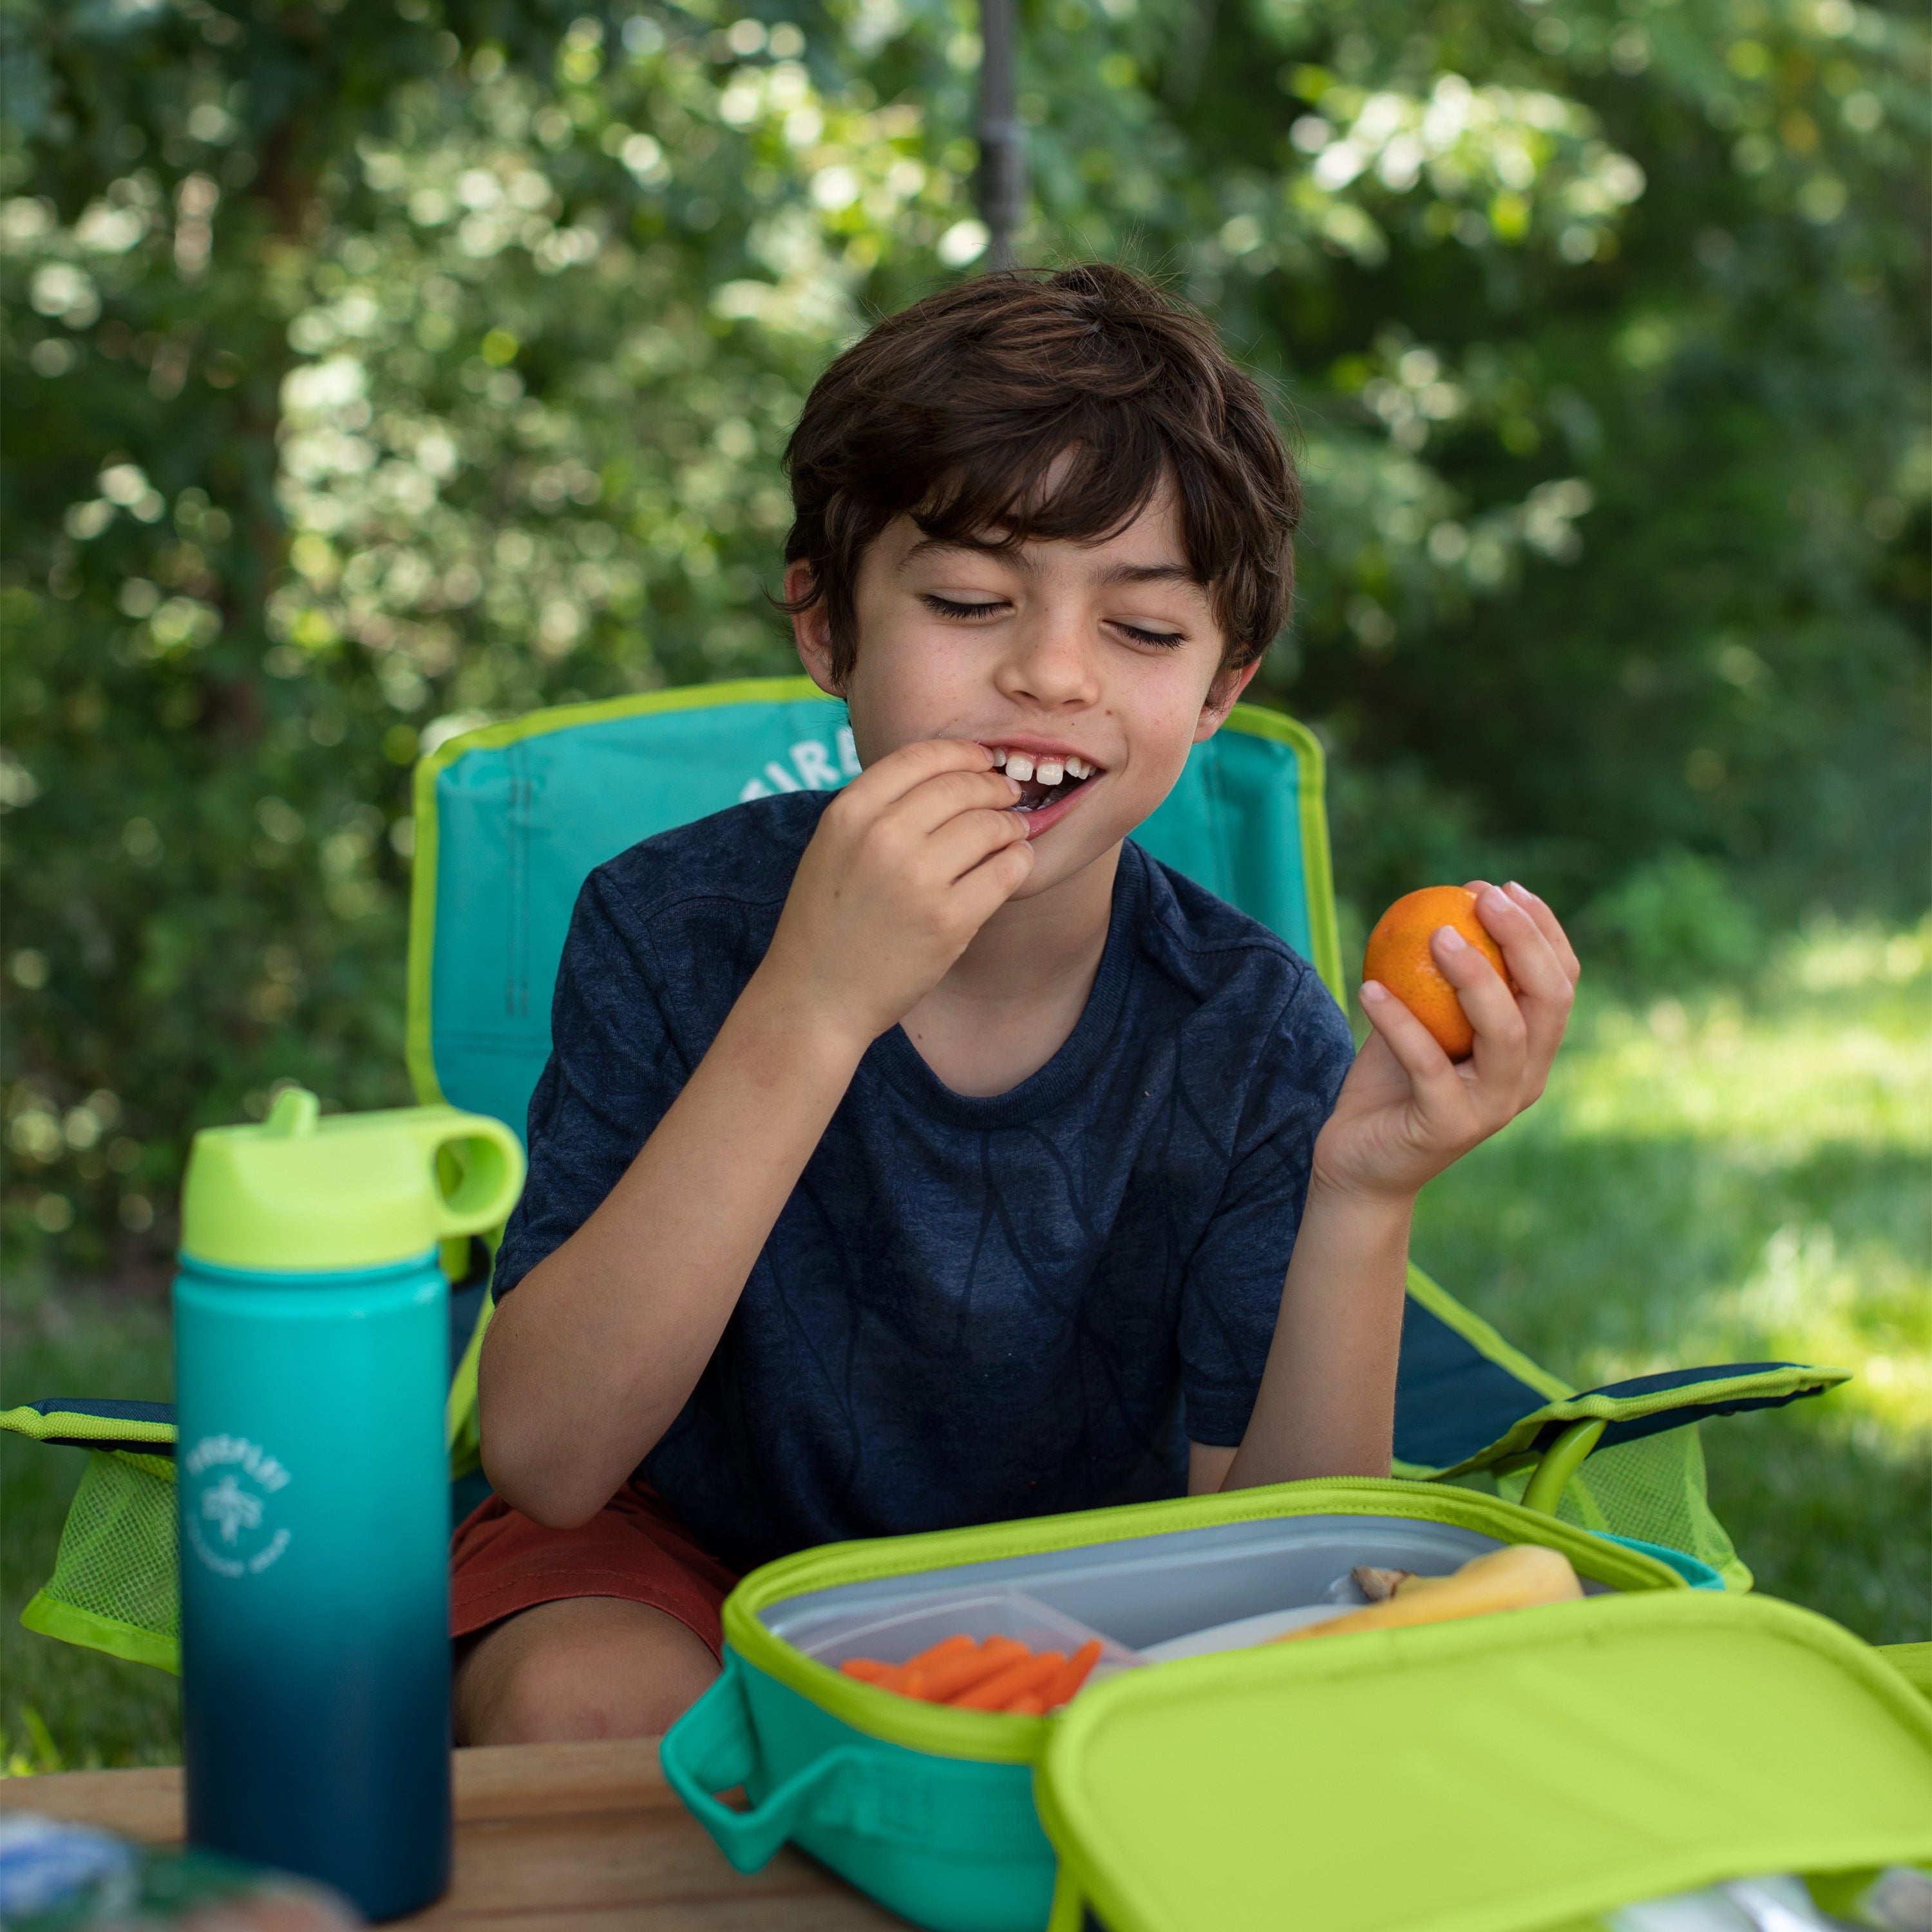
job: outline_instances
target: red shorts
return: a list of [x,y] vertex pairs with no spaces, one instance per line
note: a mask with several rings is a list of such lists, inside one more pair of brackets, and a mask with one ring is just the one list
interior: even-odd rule
[[738,1576],[696,1544],[649,1486],[634,1478],[585,1524],[572,1529],[544,1528],[492,1495],[456,1528],[452,1540],[452,1639],[472,1635],[513,1614],[544,1603],[576,1598],[614,1597],[662,1610],[690,1629],[722,1660],[721,1606]]

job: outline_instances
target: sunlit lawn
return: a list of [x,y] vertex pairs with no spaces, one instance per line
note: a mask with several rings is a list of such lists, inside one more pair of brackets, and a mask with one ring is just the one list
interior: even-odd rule
[[[1522,1347],[1582,1387],[1666,1366],[1778,1358],[1840,1364],[1858,1372],[1848,1390],[1778,1412],[1716,1421],[1704,1430],[1713,1504],[1764,1588],[1826,1611],[1876,1642],[1932,1637],[1932,924],[1905,935],[1824,929],[1781,951],[1756,986],[1631,1008],[1596,995],[1587,1001],[1545,1105],[1431,1189],[1419,1219],[1418,1258]],[[46,1572],[81,1456],[0,1438],[4,1515],[0,1549],[0,1746],[14,1768],[168,1760],[178,1755],[172,1679],[20,1630],[17,1611]],[[42,1293],[15,1285],[0,1390],[6,1404],[50,1394],[164,1396],[169,1377],[163,1312],[152,1300]]]
[[1586,1003],[1544,1104],[1433,1186],[1422,1203],[1415,1249],[1424,1265],[1529,1353],[1584,1387],[1669,1366],[1771,1358],[1837,1364],[1857,1373],[1845,1389],[1778,1412],[1716,1420],[1703,1427],[1713,1504],[1762,1588],[1826,1611],[1876,1642],[1932,1637],[1932,926],[1904,935],[1822,929],[1780,952],[1756,988],[1628,1008]]

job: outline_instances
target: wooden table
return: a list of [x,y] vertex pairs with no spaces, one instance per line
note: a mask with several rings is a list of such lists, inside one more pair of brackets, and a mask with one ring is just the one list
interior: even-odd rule
[[[461,1749],[454,1752],[454,1882],[442,1900],[400,1924],[491,1932],[881,1932],[905,1924],[788,1849],[754,1876],[737,1875],[670,1790],[659,1768],[655,1739]],[[177,1768],[70,1773],[7,1781],[6,1804],[101,1826],[151,1844],[178,1844],[184,1830],[182,1774]]]

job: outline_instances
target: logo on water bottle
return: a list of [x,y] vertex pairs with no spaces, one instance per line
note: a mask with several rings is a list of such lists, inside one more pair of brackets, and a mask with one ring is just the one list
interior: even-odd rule
[[232,1577],[263,1572],[280,1558],[292,1538],[289,1528],[272,1524],[270,1502],[290,1481],[290,1474],[276,1459],[248,1438],[222,1434],[202,1438],[182,1462],[182,1474],[186,1484],[184,1518],[188,1539],[199,1558],[216,1574]]

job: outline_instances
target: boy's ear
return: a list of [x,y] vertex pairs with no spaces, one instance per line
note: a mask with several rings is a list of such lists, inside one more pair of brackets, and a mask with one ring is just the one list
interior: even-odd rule
[[825,598],[818,596],[802,609],[796,608],[814,591],[814,577],[809,564],[801,560],[788,564],[784,580],[785,602],[793,607],[792,620],[795,644],[802,668],[815,683],[830,696],[842,697],[844,694],[832,676],[832,656],[828,608]]
[[1198,744],[1211,737],[1225,721],[1231,710],[1256,676],[1260,667],[1258,659],[1244,667],[1223,670],[1216,674],[1204,699],[1192,741]]

